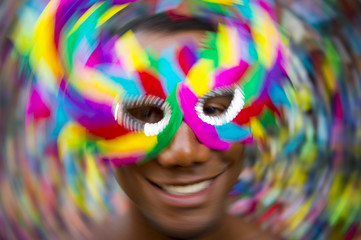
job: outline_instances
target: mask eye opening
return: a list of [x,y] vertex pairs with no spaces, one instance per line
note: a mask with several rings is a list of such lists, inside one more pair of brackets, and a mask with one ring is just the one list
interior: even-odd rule
[[[116,102],[113,108],[113,114],[116,121],[122,126],[126,129],[132,132],[140,132],[144,131],[145,135],[149,136],[153,136],[159,134],[167,125],[171,117],[171,109],[169,104],[162,99],[156,96],[151,95],[139,96],[128,95],[124,97]],[[151,113],[144,113],[144,111],[151,111]],[[148,117],[147,114],[151,114]]]
[[[209,92],[200,98],[195,107],[198,117],[203,121],[209,124],[214,125],[222,125],[231,122],[238,114],[242,109],[244,105],[244,94],[240,86],[234,86],[236,87],[225,88],[221,88],[213,90]],[[205,111],[205,105],[211,100],[220,97],[227,97],[231,96],[232,98],[228,106],[221,108],[222,111],[218,110],[218,114],[210,114]]]

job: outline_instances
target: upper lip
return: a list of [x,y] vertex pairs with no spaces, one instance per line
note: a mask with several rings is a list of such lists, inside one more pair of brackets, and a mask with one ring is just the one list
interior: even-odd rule
[[147,181],[154,185],[158,186],[158,187],[166,185],[179,186],[183,186],[190,185],[205,181],[212,180],[216,178],[222,174],[227,170],[225,168],[224,170],[217,174],[209,177],[198,178],[196,179],[188,177],[183,177],[183,178],[180,176],[176,178],[178,179],[172,179],[168,181],[166,180],[159,181],[155,180],[152,180],[148,178],[146,178]]

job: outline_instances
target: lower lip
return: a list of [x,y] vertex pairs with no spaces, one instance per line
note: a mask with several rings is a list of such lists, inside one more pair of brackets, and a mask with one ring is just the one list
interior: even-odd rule
[[156,193],[160,201],[171,207],[184,208],[188,208],[195,207],[203,205],[211,199],[211,194],[212,190],[214,187],[218,177],[214,179],[213,179],[206,188],[198,192],[190,194],[182,195],[177,195],[169,193],[165,191],[158,187],[151,184],[151,186],[155,189],[155,193]]

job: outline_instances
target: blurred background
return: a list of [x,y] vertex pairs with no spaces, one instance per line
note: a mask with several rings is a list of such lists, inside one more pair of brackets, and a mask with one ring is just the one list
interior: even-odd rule
[[[290,49],[290,75],[293,86],[296,90],[293,96],[299,107],[296,111],[286,112],[287,121],[275,135],[271,131],[267,140],[267,148],[261,151],[255,146],[247,147],[247,165],[230,196],[232,203],[229,210],[232,214],[240,215],[288,239],[361,239],[361,39],[361,0],[280,0],[275,2],[281,30]],[[98,163],[85,153],[81,161],[68,165],[58,157],[56,146],[44,146],[47,141],[49,124],[45,121],[38,121],[35,127],[25,125],[26,102],[31,93],[30,88],[33,76],[26,60],[14,48],[13,33],[18,26],[16,22],[28,15],[29,21],[33,20],[31,13],[24,10],[24,6],[45,5],[47,0],[34,0],[30,5],[20,0],[1,0],[0,5],[0,239],[75,239],[88,236],[92,225],[107,222],[112,216],[124,214],[127,209],[127,201],[113,178],[111,170],[106,163]],[[45,119],[48,113],[44,111],[38,114]],[[20,44],[22,39],[16,39]]]

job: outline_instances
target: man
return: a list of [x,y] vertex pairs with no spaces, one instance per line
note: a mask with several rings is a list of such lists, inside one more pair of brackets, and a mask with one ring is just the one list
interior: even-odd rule
[[[47,7],[39,21],[35,33],[32,64],[38,71],[40,78],[45,75],[49,85],[59,90],[60,108],[64,109],[69,120],[60,131],[58,142],[59,151],[66,165],[75,162],[68,156],[76,156],[76,148],[89,148],[92,154],[112,164],[117,181],[130,200],[130,207],[126,215],[104,226],[94,228],[93,239],[277,239],[255,226],[227,213],[228,194],[237,180],[243,165],[245,144],[253,140],[264,143],[265,134],[262,124],[281,115],[279,109],[288,100],[283,98],[281,85],[288,80],[283,66],[284,60],[283,47],[271,12],[272,5],[265,1],[242,4],[215,3],[211,1],[140,1],[127,6],[98,2],[93,5],[86,1],[53,1]],[[45,39],[48,46],[45,52],[41,44]],[[76,19],[74,23],[68,24],[69,19]]]
[[[271,234],[261,231],[258,227],[239,218],[226,214],[228,195],[242,170],[244,157],[244,144],[236,142],[227,150],[222,151],[213,149],[202,143],[187,122],[183,119],[173,137],[169,146],[148,161],[142,164],[123,165],[115,168],[115,174],[119,184],[130,200],[130,210],[125,216],[111,224],[110,230],[106,226],[101,230],[97,230],[94,239],[115,239],[119,237],[125,239],[278,239]],[[166,49],[176,46],[181,46],[185,43],[194,43],[200,48],[206,40],[206,32],[217,32],[216,26],[196,18],[183,17],[175,14],[171,15],[162,13],[145,17],[140,17],[119,29],[118,33],[134,32],[135,38],[143,49],[150,49],[158,56]],[[152,123],[160,121],[164,114],[159,108],[143,103],[126,109],[132,117],[147,123]],[[216,117],[222,115],[229,108],[234,95],[224,94],[207,99],[203,107],[208,116]]]

